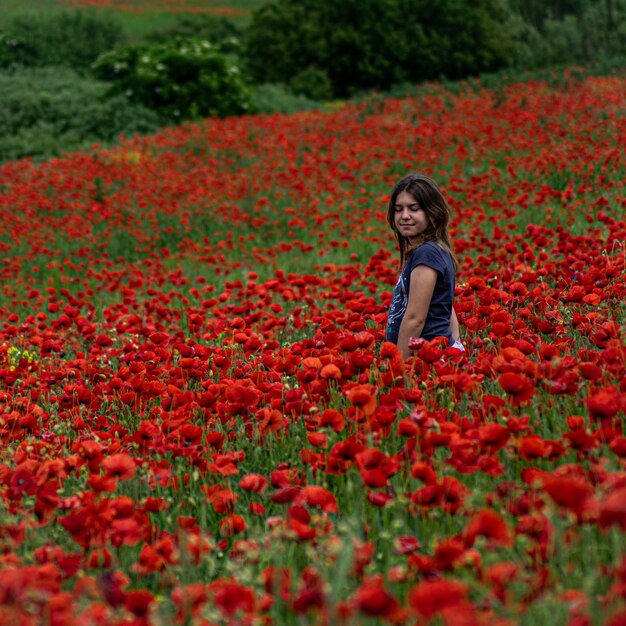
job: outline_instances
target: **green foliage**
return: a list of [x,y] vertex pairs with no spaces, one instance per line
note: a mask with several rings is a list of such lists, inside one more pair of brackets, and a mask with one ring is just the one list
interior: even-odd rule
[[167,120],[176,121],[214,116],[223,117],[247,112],[251,109],[250,93],[233,58],[221,53],[215,45],[205,40],[192,38],[186,39],[182,38],[161,43],[135,45],[112,51],[99,58],[93,66],[96,76],[112,84],[111,93],[125,94],[134,101],[156,111]]
[[395,75],[396,61],[393,44],[394,34],[384,32],[397,21],[387,2],[347,0],[341,3],[324,0],[279,0],[263,7],[254,13],[245,42],[245,60],[253,80],[260,82],[290,82],[303,72],[313,70],[325,72],[333,88],[333,95],[345,96],[357,89],[383,87],[381,82],[398,82],[402,74]]
[[120,134],[144,133],[156,130],[160,121],[154,112],[130,102],[125,96],[119,95],[111,99],[104,99],[108,85],[80,76],[68,68],[25,68],[9,74],[0,74],[0,160],[5,161],[30,156],[38,158],[48,158],[79,147],[95,143],[112,141]]
[[525,0],[509,0],[510,12],[508,24],[516,43],[512,62],[515,67],[529,69],[576,63],[602,62],[612,57],[626,54],[626,0],[605,0],[601,2],[590,0],[551,0],[547,1]]
[[65,66],[81,72],[87,72],[92,62],[103,53],[110,50],[124,41],[124,35],[121,24],[109,14],[84,12],[79,10],[72,12],[38,13],[16,16],[0,35],[0,67],[5,69],[17,66],[37,67],[46,66]]
[[252,99],[254,111],[260,113],[278,113],[292,114],[304,110],[311,110],[319,107],[319,103],[302,95],[294,93],[289,87],[278,84],[265,84],[252,87]]
[[[431,79],[442,77],[457,79],[487,71],[493,71],[507,66],[511,60],[514,44],[511,34],[504,25],[506,15],[499,0],[477,0],[470,4],[462,0],[443,0],[437,3],[438,10],[434,12],[432,3],[421,0],[404,0],[406,18],[404,27],[408,31],[410,64],[416,64],[420,72],[409,73],[410,80],[414,82],[416,77]],[[422,42],[417,42],[410,35],[414,29],[422,31]]]
[[226,17],[207,14],[183,14],[177,18],[176,23],[168,28],[155,31],[146,37],[146,41],[160,43],[182,38],[197,38],[207,40],[216,45],[221,52],[234,54],[240,51],[240,40],[243,34],[242,28]]
[[[214,115],[221,117],[249,112],[290,113],[319,107],[321,102],[337,97],[352,97],[368,91],[386,92],[441,78],[455,79],[473,75],[490,75],[503,69],[541,71],[568,64],[603,65],[626,56],[626,0],[441,0],[275,0],[258,7],[246,30],[228,18],[205,15],[170,15],[167,28],[152,31],[141,44],[120,48],[125,40],[122,24],[114,13],[57,10],[32,12],[3,20],[4,28],[0,33],[0,135],[0,160],[30,156],[44,158],[91,143],[113,141],[120,133],[149,132],[164,124]],[[48,72],[26,72],[24,67],[58,66]],[[91,71],[99,80],[83,78]]]
[[508,64],[514,45],[501,25],[503,14],[498,0],[478,0],[472,4],[459,0],[439,0],[436,11],[428,0],[346,0],[340,3],[330,0],[277,0],[255,11],[245,39],[244,56],[251,77],[258,82],[289,82],[294,90],[315,82],[312,78],[327,77],[334,96],[347,96],[361,90],[384,89],[401,82],[418,82],[443,75],[454,78],[484,71],[491,71]]
[[332,85],[327,73],[323,70],[313,67],[308,67],[294,76],[290,82],[290,86],[294,93],[302,95],[313,100],[329,100],[332,96]]

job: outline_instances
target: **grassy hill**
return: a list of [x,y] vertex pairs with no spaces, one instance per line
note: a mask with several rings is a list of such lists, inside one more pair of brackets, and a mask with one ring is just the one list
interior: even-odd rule
[[175,24],[178,16],[183,14],[198,15],[206,14],[227,17],[236,23],[243,24],[247,22],[252,11],[264,4],[266,0],[237,0],[230,2],[215,0],[29,0],[28,4],[21,0],[3,0],[0,18],[0,28],[15,15],[31,12],[52,11],[79,8],[111,12],[119,19],[131,40],[141,39],[151,32],[167,28]]

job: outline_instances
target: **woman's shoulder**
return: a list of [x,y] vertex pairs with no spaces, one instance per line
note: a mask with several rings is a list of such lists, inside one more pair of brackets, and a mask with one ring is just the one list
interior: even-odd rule
[[450,257],[450,253],[444,246],[440,245],[437,241],[432,240],[423,243],[415,248],[412,252],[412,256],[429,256],[436,255],[437,257],[444,258]]
[[424,264],[434,268],[443,273],[448,272],[452,265],[452,258],[450,252],[444,247],[440,245],[435,241],[428,241],[413,249],[407,263],[409,273],[418,265]]

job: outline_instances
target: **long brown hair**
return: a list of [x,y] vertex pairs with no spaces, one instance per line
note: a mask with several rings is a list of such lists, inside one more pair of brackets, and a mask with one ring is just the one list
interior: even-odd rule
[[395,207],[398,195],[404,191],[412,195],[429,220],[429,226],[425,232],[421,234],[421,240],[418,246],[428,241],[433,241],[450,253],[455,271],[457,267],[457,263],[453,253],[448,230],[448,226],[451,215],[451,210],[437,184],[427,176],[413,172],[399,180],[393,188],[389,202],[387,220],[396,237],[399,247],[401,268],[405,263],[408,255],[414,247],[407,238],[398,231],[395,225]]

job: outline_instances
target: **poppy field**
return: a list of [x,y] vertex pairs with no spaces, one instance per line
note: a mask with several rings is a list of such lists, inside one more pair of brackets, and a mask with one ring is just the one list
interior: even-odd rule
[[[626,624],[626,346],[624,333],[626,238],[626,81],[620,73],[597,78],[572,70],[549,79],[487,86],[478,82],[426,85],[409,97],[367,99],[289,116],[279,114],[208,120],[37,164],[24,160],[0,166],[0,623],[7,626],[385,624],[465,626]],[[438,181],[453,210],[452,241],[459,263],[455,304],[466,353],[424,341],[407,363],[384,337],[387,308],[399,270],[394,240],[386,222],[388,192],[399,176],[420,170]]]

